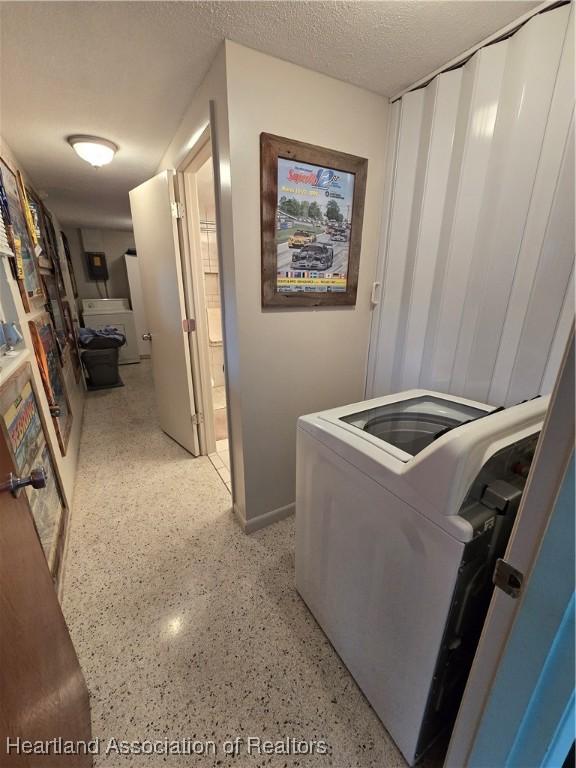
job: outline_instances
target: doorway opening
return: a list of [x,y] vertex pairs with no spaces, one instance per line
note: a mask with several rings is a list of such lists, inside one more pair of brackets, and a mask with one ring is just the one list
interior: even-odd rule
[[193,294],[192,298],[196,311],[196,349],[193,355],[195,366],[195,390],[198,394],[197,410],[203,415],[200,425],[201,453],[207,454],[230,491],[232,486],[228,437],[228,408],[225,373],[225,343],[223,329],[223,315],[217,219],[212,151],[211,142],[207,141],[183,170],[185,205],[189,244],[188,248],[190,285]]

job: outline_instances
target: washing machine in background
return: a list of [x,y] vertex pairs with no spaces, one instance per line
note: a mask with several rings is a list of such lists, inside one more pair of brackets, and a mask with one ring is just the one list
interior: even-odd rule
[[82,299],[82,313],[84,325],[97,330],[110,326],[117,328],[126,336],[126,344],[119,349],[119,364],[138,363],[140,359],[133,313],[128,299],[122,298],[118,299]]
[[296,587],[410,765],[419,758],[440,733],[453,725],[493,590],[492,577],[497,558],[503,557],[550,398],[540,398],[504,409],[433,392],[414,390],[299,418],[297,433],[296,549]]

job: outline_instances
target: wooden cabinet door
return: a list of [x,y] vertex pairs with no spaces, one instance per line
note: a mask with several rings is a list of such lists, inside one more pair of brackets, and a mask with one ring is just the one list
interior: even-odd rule
[[[25,492],[21,490],[16,499],[9,490],[2,490],[0,497],[0,765],[25,767],[54,766],[86,767],[92,765],[92,757],[88,755],[39,755],[8,753],[7,738],[45,741],[60,737],[64,740],[89,741],[91,737],[89,694],[58,600],[51,576],[33,520]],[[0,434],[0,485],[8,480],[13,464],[4,435]]]

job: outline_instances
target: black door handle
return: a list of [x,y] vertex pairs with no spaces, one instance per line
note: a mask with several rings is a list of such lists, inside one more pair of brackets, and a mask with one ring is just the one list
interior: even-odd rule
[[31,470],[30,475],[23,477],[19,477],[10,472],[8,480],[0,484],[0,492],[8,491],[15,495],[19,489],[26,486],[30,486],[36,489],[41,489],[46,487],[47,478],[44,467],[38,467]]

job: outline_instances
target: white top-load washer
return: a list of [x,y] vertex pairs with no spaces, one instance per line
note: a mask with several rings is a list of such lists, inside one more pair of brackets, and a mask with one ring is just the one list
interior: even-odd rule
[[542,397],[505,409],[434,392],[413,390],[299,418],[297,433],[296,549],[296,587],[409,763],[413,764],[441,732],[453,724],[493,590],[492,577],[496,560],[503,556],[550,398]]
[[82,299],[82,314],[85,327],[99,330],[109,326],[116,328],[126,336],[126,344],[119,348],[119,364],[138,363],[140,359],[135,326],[134,316],[127,298],[114,299]]

